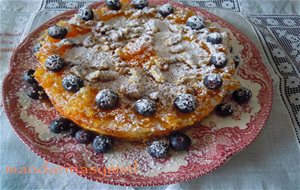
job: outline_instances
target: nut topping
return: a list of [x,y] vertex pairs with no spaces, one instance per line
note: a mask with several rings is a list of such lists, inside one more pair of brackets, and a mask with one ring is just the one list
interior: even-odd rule
[[176,34],[168,38],[167,39],[165,42],[165,43],[167,46],[171,46],[178,43],[182,41],[182,35],[180,34]]
[[85,76],[85,79],[91,82],[103,81],[102,82],[112,81],[116,79],[118,75],[116,72],[112,71],[101,71],[97,70],[95,71],[94,71],[90,73]]
[[185,50],[184,46],[183,46],[180,44],[172,46],[169,48],[169,52],[173,54],[178,54],[184,52]]

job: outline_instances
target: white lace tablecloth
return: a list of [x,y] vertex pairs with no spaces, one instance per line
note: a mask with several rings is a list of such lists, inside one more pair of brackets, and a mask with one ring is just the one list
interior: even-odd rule
[[[40,167],[44,166],[44,161],[28,149],[14,133],[6,117],[1,102],[0,115],[0,189],[97,189],[113,189],[117,190],[128,189],[164,189],[168,190],[197,189],[300,189],[300,151],[299,147],[300,137],[300,29],[300,1],[271,1],[253,0],[249,1],[243,0],[181,0],[182,3],[207,9],[223,18],[237,27],[253,40],[260,50],[264,62],[273,78],[274,96],[272,112],[266,127],[256,141],[245,150],[233,157],[222,167],[207,175],[191,181],[166,186],[138,188],[107,185],[87,180],[71,173],[52,174],[6,174],[6,165],[19,168],[31,166]],[[78,0],[25,0],[21,1],[0,1],[0,67],[0,78],[1,82],[8,69],[9,59],[14,49],[27,34],[45,21],[66,10],[77,8],[94,1]],[[48,163],[48,168],[56,165]]]

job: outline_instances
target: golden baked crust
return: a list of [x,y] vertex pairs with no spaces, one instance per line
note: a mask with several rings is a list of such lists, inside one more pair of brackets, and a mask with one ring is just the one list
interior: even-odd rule
[[[68,28],[68,33],[64,40],[53,39],[45,33],[40,40],[42,47],[35,55],[41,64],[36,68],[35,77],[39,84],[43,87],[57,111],[64,117],[70,119],[85,129],[99,133],[135,141],[165,135],[175,130],[179,130],[195,124],[208,115],[227,93],[237,88],[239,84],[233,77],[235,70],[234,62],[230,57],[229,47],[230,35],[217,28],[213,27],[207,22],[205,28],[197,32],[185,27],[186,20],[195,13],[188,9],[176,8],[173,14],[163,19],[158,13],[155,6],[138,11],[123,2],[121,11],[112,11],[105,6],[101,6],[94,10],[95,18],[91,21],[80,20],[76,15],[68,21],[61,21],[56,24]],[[97,107],[95,100],[96,94],[103,88],[110,88],[119,94],[120,101],[117,107],[111,110],[104,110]],[[189,93],[194,95],[197,101],[196,110],[190,113],[181,113],[173,107],[173,99],[180,93]],[[134,101],[143,98],[156,100],[157,111],[153,116],[147,117],[138,114],[134,109]],[[71,72],[84,80],[84,86],[76,93],[66,91],[62,85],[62,78]],[[64,58],[68,64],[61,72],[50,72],[44,66],[47,56],[57,54]],[[203,84],[203,78],[210,73],[217,73],[222,76],[223,84],[219,90],[209,90]],[[218,69],[210,64],[209,60],[213,52],[224,52],[229,58],[226,68]],[[205,41],[207,35],[214,32],[220,32],[223,38],[222,44],[213,45]]]

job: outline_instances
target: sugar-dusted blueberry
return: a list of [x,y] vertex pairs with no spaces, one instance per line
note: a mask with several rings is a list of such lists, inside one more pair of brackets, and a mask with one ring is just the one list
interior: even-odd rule
[[27,82],[27,83],[32,85],[36,85],[38,84],[34,77],[35,70],[30,69],[24,73],[23,77],[23,81]]
[[203,28],[204,28],[204,21],[203,17],[199,16],[192,16],[190,17],[189,17],[186,23],[186,25],[195,30],[199,30]]
[[159,13],[164,17],[166,17],[174,12],[174,10],[171,4],[168,3],[163,5],[159,8]]
[[64,59],[59,56],[60,55],[51,55],[46,59],[45,63],[45,67],[50,71],[57,72],[61,70],[65,65],[65,63]]
[[210,75],[206,75],[203,81],[204,85],[209,89],[212,90],[216,90],[218,89],[222,86],[223,82],[222,77],[218,74],[208,74]]
[[183,113],[189,113],[193,112],[196,108],[197,104],[195,99],[193,95],[191,94],[179,94],[175,99],[173,103],[174,107],[178,110]]
[[30,99],[36,99],[34,100],[41,99],[39,100],[43,99],[47,99],[48,97],[47,95],[41,86],[35,85],[28,87],[27,92],[28,97],[32,98]]
[[237,54],[236,57],[235,55],[233,59],[235,66],[236,69],[239,65],[240,63],[240,58]]
[[156,140],[152,142],[148,147],[148,152],[152,157],[157,158],[164,158],[168,156],[169,150],[169,145],[166,141],[160,140]]
[[219,68],[224,68],[227,64],[228,60],[226,54],[222,52],[215,52],[217,53],[213,53],[210,59],[210,63],[214,65],[215,67],[216,68],[221,69]]
[[148,0],[132,0],[131,4],[137,9],[142,9],[148,6]]
[[108,89],[102,89],[96,96],[96,102],[97,106],[103,109],[111,109],[117,106],[119,99],[119,98],[118,94],[113,91],[114,90]]
[[77,131],[75,134],[75,140],[79,143],[86,144],[90,143],[92,138],[92,134],[90,132],[80,129],[82,130]]
[[215,107],[215,111],[217,115],[225,117],[226,116],[232,115],[233,113],[233,109],[231,105],[227,103],[223,103],[219,104]]
[[66,76],[62,79],[62,86],[63,86],[65,90],[72,92],[74,92],[74,93],[80,90],[84,85],[84,81],[82,79],[75,75],[71,74],[70,74]]
[[62,39],[66,36],[68,32],[66,28],[60,26],[54,25],[55,26],[51,26],[48,30],[48,35],[53,38],[56,39]]
[[222,36],[221,34],[217,32],[212,32],[214,33],[209,33],[206,39],[206,41],[211,43],[212,44],[221,44],[222,42]]
[[113,139],[111,137],[103,135],[99,135],[95,137],[93,141],[93,148],[95,152],[100,153],[105,153],[109,151],[112,147],[113,143]]
[[33,51],[35,53],[39,51],[39,50],[42,46],[42,44],[40,43],[38,43],[34,46]]
[[94,16],[93,10],[87,7],[83,7],[79,9],[78,14],[79,18],[80,18],[85,21],[93,20]]
[[106,0],[106,5],[112,10],[120,10],[121,6],[121,4],[119,0]]
[[191,143],[191,139],[185,134],[177,132],[174,132],[176,133],[171,134],[169,138],[169,143],[171,148],[177,151],[181,151],[186,150],[190,147]]
[[252,93],[250,89],[243,87],[242,88],[235,90],[232,95],[233,100],[236,101],[236,102],[241,104],[246,103],[251,99],[252,95]]
[[134,107],[137,113],[138,113],[144,116],[150,116],[154,114],[155,114],[156,110],[156,106],[155,102],[154,102],[151,100],[145,99],[141,99],[136,101]]
[[70,120],[69,120],[65,118],[60,118],[53,120],[49,126],[50,131],[54,133],[60,133],[60,132],[69,130],[70,126]]

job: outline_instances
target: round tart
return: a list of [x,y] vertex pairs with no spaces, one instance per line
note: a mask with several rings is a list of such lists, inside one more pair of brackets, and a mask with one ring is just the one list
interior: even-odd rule
[[84,7],[69,20],[62,20],[47,30],[41,37],[39,42],[41,46],[35,54],[40,64],[36,69],[35,78],[44,89],[56,109],[62,116],[71,120],[85,129],[102,134],[135,141],[140,140],[146,140],[152,137],[162,136],[195,124],[210,114],[226,95],[239,87],[239,82],[234,79],[235,67],[234,60],[230,54],[230,35],[223,29],[212,26],[209,21],[189,9],[169,7],[172,5],[159,6],[145,5],[141,6],[121,1],[120,6],[103,5],[95,9]]

